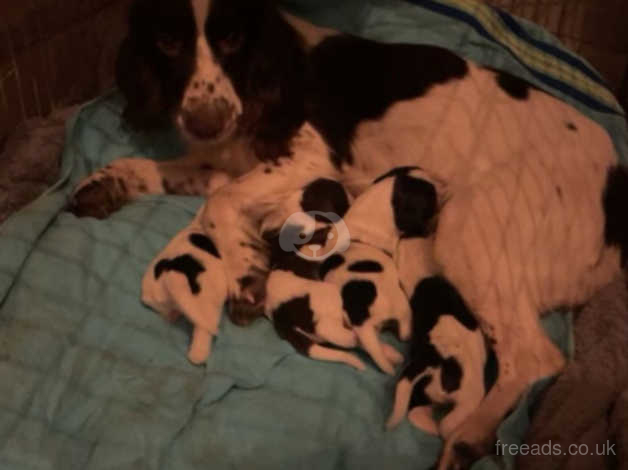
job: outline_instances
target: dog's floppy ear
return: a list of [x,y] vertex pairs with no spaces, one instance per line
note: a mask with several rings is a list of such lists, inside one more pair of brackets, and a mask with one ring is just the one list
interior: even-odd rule
[[[124,114],[125,121],[137,130],[147,130],[165,128],[171,124],[171,115],[177,108],[183,95],[184,88],[193,71],[195,62],[195,41],[194,18],[190,5],[185,2],[174,2],[170,0],[135,0],[130,8],[127,35],[119,49],[116,66],[116,74],[117,84],[127,102]],[[174,48],[173,52],[169,53],[167,47]]]
[[246,123],[261,141],[267,142],[270,146],[290,137],[300,126],[304,118],[303,98],[306,57],[301,38],[295,30],[282,17],[274,2],[261,0],[256,4],[255,23],[249,26],[253,30],[248,42],[245,53],[240,57],[244,61],[236,66],[241,69],[235,84],[241,96],[245,98]]
[[164,106],[161,85],[160,81],[148,63],[145,55],[139,53],[138,48],[131,37],[126,37],[122,43],[119,50],[116,65],[116,79],[118,87],[125,98],[126,104],[123,114],[124,120],[134,129],[143,130],[166,127],[169,123],[167,114],[164,110]]

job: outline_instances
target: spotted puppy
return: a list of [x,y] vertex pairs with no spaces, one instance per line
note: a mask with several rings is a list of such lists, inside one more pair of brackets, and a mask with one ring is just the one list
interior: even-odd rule
[[400,339],[406,340],[410,338],[411,314],[406,294],[401,288],[393,256],[400,238],[415,235],[424,235],[424,231],[430,229],[429,225],[435,214],[437,203],[437,193],[433,184],[427,181],[425,173],[418,168],[399,167],[379,178],[354,202],[344,219],[352,243],[344,254],[337,254],[327,259],[321,268],[321,278],[340,287],[344,307],[362,345],[381,369],[388,374],[394,374],[394,365],[402,361],[401,355],[386,354],[378,337],[378,331],[390,322],[396,326]]
[[284,200],[262,223],[262,229],[269,244],[271,253],[270,262],[271,270],[266,286],[266,315],[271,319],[279,336],[290,343],[299,353],[315,359],[344,363],[361,370],[366,366],[353,353],[322,345],[326,343],[346,348],[357,347],[357,339],[346,317],[337,286],[318,281],[318,273],[321,259],[328,255],[320,252],[330,234],[337,233],[337,227],[349,207],[350,199],[343,186],[338,182],[328,179],[316,179]]
[[226,275],[220,255],[213,242],[202,230],[197,216],[191,224],[176,235],[151,263],[142,280],[142,302],[172,322],[183,314],[194,326],[192,339],[187,354],[189,360],[194,364],[200,364],[206,361],[211,351],[212,337],[217,334],[222,311],[228,295]]
[[353,348],[357,346],[357,338],[345,316],[341,297],[336,286],[328,283],[310,280],[300,277],[289,271],[273,270],[268,278],[267,289],[266,311],[280,337],[288,342],[300,353],[314,359],[344,363],[362,371],[366,366],[351,352],[322,345],[325,343],[346,348]]
[[[479,405],[485,395],[484,372],[487,356],[485,341],[476,320],[456,288],[443,277],[431,276],[420,281],[413,290],[410,302],[413,314],[412,336],[408,363],[404,368],[396,387],[393,410],[387,422],[387,427],[392,428],[399,424],[410,408],[409,419],[412,424],[430,434],[438,434],[446,439]],[[446,416],[437,424],[432,414],[437,406],[452,407]]]

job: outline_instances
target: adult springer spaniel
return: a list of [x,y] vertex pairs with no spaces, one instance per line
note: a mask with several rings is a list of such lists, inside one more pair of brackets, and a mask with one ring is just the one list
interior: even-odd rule
[[448,198],[441,208],[434,239],[434,256],[444,277],[456,287],[469,306],[499,359],[499,378],[480,405],[450,436],[441,455],[440,468],[462,468],[471,458],[486,452],[499,422],[530,383],[561,371],[565,360],[540,327],[539,314],[553,307],[583,303],[600,287],[615,277],[628,259],[628,223],[623,212],[628,196],[628,172],[617,164],[616,152],[606,131],[568,105],[512,76],[474,65],[444,49],[425,45],[383,44],[318,28],[280,12],[270,0],[136,0],[131,11],[129,33],[120,50],[117,81],[128,103],[123,117],[139,131],[175,123],[189,144],[190,155],[164,164],[141,158],[120,159],[86,179],[75,191],[70,209],[77,215],[102,217],[144,193],[202,194],[212,168],[226,171],[236,179],[213,194],[207,202],[203,229],[215,241],[226,268],[230,294],[242,306],[261,307],[267,255],[259,246],[256,225],[282,198],[321,176],[341,181],[356,196],[378,176],[394,167],[418,165],[447,188]]

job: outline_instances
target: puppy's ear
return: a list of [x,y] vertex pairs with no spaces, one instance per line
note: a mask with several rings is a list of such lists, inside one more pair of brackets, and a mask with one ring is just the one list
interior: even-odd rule
[[145,54],[140,54],[137,46],[131,38],[127,36],[120,46],[116,63],[116,79],[118,87],[126,100],[126,104],[123,114],[124,120],[133,128],[137,130],[147,130],[167,127],[169,123],[168,113],[164,111],[164,104],[160,81],[148,62]]

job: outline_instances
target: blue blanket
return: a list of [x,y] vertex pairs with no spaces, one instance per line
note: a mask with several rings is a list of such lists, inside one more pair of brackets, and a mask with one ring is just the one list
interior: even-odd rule
[[[42,197],[7,221],[0,230],[0,469],[35,469],[266,469],[289,468],[345,469],[424,469],[433,464],[440,450],[441,440],[421,433],[406,422],[390,433],[382,428],[391,406],[394,381],[371,366],[363,373],[344,366],[305,359],[279,338],[265,319],[243,330],[224,320],[212,356],[205,368],[190,366],[185,356],[189,333],[184,325],[169,325],[139,302],[141,276],[152,258],[182,226],[187,225],[202,201],[198,198],[164,196],[142,198],[105,221],[78,219],[62,210],[72,186],[81,178],[120,155],[148,155],[161,160],[176,156],[182,148],[173,134],[139,137],[126,131],[120,120],[121,98],[114,92],[84,106],[68,126],[61,180]],[[479,61],[517,73],[576,106],[608,130],[624,158],[628,147],[625,120],[594,70],[537,27],[466,0],[400,2],[395,0],[289,0],[286,6],[315,22],[381,40],[436,43]],[[519,442],[527,426],[529,405],[543,384],[536,385],[499,429],[502,443]],[[554,314],[545,320],[548,331],[567,354],[571,351],[570,318]],[[578,71],[561,78],[543,60],[544,68],[529,65],[537,50],[552,56],[561,69]],[[487,458],[475,465],[481,469],[495,468],[501,459]],[[514,47],[509,34],[525,38],[524,46]]]

